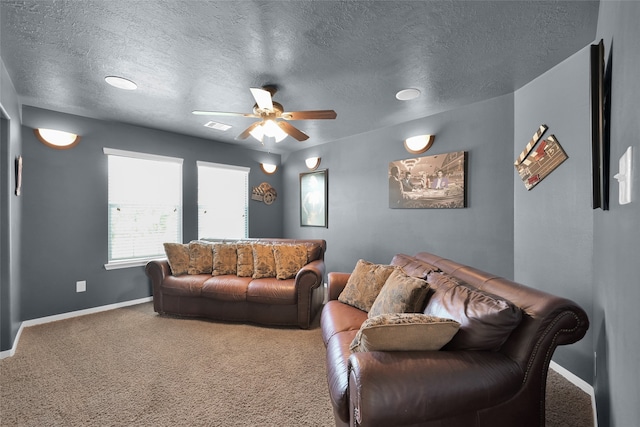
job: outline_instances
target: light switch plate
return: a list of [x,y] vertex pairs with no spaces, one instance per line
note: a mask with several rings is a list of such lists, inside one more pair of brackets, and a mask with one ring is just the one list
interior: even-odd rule
[[614,178],[618,180],[619,186],[619,204],[622,205],[627,204],[631,202],[631,188],[633,179],[632,172],[633,171],[632,164],[632,148],[630,145],[623,155],[619,158],[619,170],[618,174],[614,175]]

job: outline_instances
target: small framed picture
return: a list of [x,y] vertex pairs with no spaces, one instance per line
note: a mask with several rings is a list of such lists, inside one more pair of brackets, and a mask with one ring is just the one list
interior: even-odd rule
[[320,227],[328,228],[328,177],[327,170],[322,170],[300,174],[300,216],[301,226]]

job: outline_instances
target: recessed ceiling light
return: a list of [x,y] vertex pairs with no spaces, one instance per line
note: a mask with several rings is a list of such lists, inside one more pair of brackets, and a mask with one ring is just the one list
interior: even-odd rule
[[138,85],[134,82],[125,78],[116,76],[106,76],[105,81],[110,85],[120,89],[129,90],[136,90]]
[[409,89],[400,90],[396,95],[396,99],[404,101],[414,99],[420,96],[421,93],[420,90],[413,88],[407,88]]

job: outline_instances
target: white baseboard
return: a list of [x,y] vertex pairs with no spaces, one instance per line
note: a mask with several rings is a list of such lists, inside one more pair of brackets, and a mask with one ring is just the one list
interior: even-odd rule
[[19,329],[11,349],[0,352],[0,359],[14,356],[21,335],[24,328],[66,319],[115,309],[152,301],[154,297],[147,297],[138,299],[96,307],[70,312],[34,319],[23,321]]
[[586,393],[591,397],[591,402],[593,413],[594,427],[598,427],[594,388],[588,383],[568,370],[564,368],[552,360],[550,363],[550,368],[557,372],[570,382],[582,390]]

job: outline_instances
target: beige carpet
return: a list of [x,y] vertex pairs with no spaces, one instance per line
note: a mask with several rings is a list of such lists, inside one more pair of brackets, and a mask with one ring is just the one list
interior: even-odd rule
[[[325,352],[317,322],[311,330],[276,328],[163,317],[154,314],[150,303],[24,328],[15,356],[0,361],[0,426],[323,426],[333,426],[333,419],[325,375]],[[548,426],[569,427],[592,426],[590,397],[558,375],[550,375]]]

